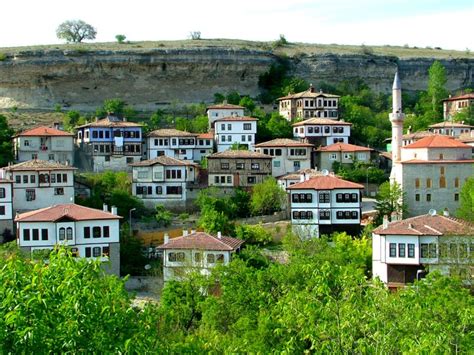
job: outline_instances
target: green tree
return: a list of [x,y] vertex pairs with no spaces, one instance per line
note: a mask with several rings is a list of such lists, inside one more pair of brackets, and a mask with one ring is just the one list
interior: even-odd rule
[[377,213],[374,224],[378,225],[382,223],[383,216],[387,216],[390,218],[392,213],[398,213],[405,217],[407,210],[405,199],[405,195],[401,188],[399,184],[395,182],[392,183],[388,181],[380,185],[379,190],[376,197],[376,204],[375,209]]
[[227,101],[229,104],[238,105],[241,99],[241,98],[240,94],[236,91],[232,91],[228,93],[227,93],[226,97]]
[[113,114],[119,117],[122,117],[126,106],[126,104],[123,100],[116,98],[112,99],[109,99],[105,100],[103,106],[103,110],[108,114]]
[[221,232],[227,235],[232,235],[234,231],[234,226],[231,222],[229,218],[224,212],[211,208],[205,208],[201,213],[200,217],[198,221],[198,225],[206,231],[206,232],[216,234],[217,232]]
[[122,34],[119,34],[115,36],[116,39],[119,44],[121,44],[125,41],[126,37],[126,36]]
[[273,139],[280,138],[293,138],[293,129],[290,121],[289,121],[282,116],[277,113],[272,113],[271,117],[266,124],[267,129]]
[[442,102],[441,100],[447,97],[448,93],[445,87],[447,82],[446,71],[443,65],[438,61],[434,61],[428,71],[429,75],[428,88],[427,93],[430,99],[431,105],[431,110],[439,115],[440,119],[442,116]]
[[251,199],[250,203],[252,212],[255,215],[271,214],[276,211],[280,211],[284,206],[286,198],[287,198],[286,193],[278,184],[275,178],[269,177],[262,182],[255,185],[252,190]]
[[247,96],[245,96],[241,98],[239,102],[239,105],[245,107],[248,111],[250,115],[252,114],[256,106],[254,101],[249,97]]
[[264,228],[262,224],[254,225],[249,225],[244,224],[236,226],[235,231],[235,236],[238,238],[246,241],[246,243],[253,244],[261,245],[265,245],[269,243],[273,240],[272,235]]
[[9,127],[8,122],[6,117],[0,114],[0,167],[6,166],[9,162],[13,161],[13,150],[12,137],[14,133],[13,129]]
[[171,225],[173,215],[172,214],[168,209],[167,211],[163,205],[156,205],[155,208],[156,212],[155,216],[156,220],[160,226],[167,227]]
[[474,222],[474,177],[469,177],[463,185],[460,194],[460,203],[459,207],[457,211],[457,216],[470,222]]
[[56,30],[56,34],[59,39],[63,39],[68,42],[72,42],[79,43],[86,39],[87,40],[91,40],[95,39],[97,32],[95,28],[85,22],[81,20],[69,20],[71,21],[66,21],[60,24]]

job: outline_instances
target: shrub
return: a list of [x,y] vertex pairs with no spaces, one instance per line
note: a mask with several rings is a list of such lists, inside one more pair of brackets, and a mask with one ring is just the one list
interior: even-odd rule
[[165,227],[169,227],[167,226],[171,225],[172,219],[172,214],[168,209],[167,211],[163,205],[156,205],[156,212],[155,216],[156,220],[160,226]]
[[121,44],[125,41],[126,37],[126,36],[122,34],[119,34],[115,36],[116,39],[119,44]]
[[261,223],[257,225],[244,225],[246,224],[236,226],[235,233],[236,237],[245,241],[250,244],[265,245],[272,241],[272,235],[265,229]]
[[7,57],[6,54],[2,53],[0,53],[0,61],[5,61]]

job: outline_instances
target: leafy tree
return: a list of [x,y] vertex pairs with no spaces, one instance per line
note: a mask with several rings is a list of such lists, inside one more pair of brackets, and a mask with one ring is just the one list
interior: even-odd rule
[[103,110],[107,113],[115,114],[116,115],[120,117],[123,115],[126,104],[123,100],[116,98],[114,99],[109,99],[105,100],[103,106]]
[[217,232],[221,232],[228,235],[233,235],[234,227],[229,218],[224,212],[211,208],[205,208],[201,213],[200,217],[198,221],[198,225],[206,231],[206,232],[216,234]]
[[119,34],[115,36],[116,39],[119,44],[121,44],[125,41],[126,37],[126,36],[122,34]]
[[155,216],[156,220],[160,226],[167,227],[171,225],[172,219],[172,214],[168,209],[167,211],[163,205],[156,205],[157,206],[155,208],[156,212]]
[[293,138],[293,129],[290,121],[289,121],[282,116],[275,112],[271,116],[266,125],[268,130],[271,135],[272,139],[281,138]]
[[248,150],[248,146],[247,145],[238,143],[239,142],[235,142],[230,146],[229,150]]
[[240,239],[244,240],[250,244],[265,245],[269,243],[273,240],[272,235],[264,228],[262,224],[254,225],[249,225],[244,224],[236,226],[235,231],[235,236]]
[[284,206],[286,197],[286,193],[278,184],[275,178],[269,177],[262,182],[255,185],[252,190],[251,199],[250,203],[252,212],[255,216],[256,215],[270,214],[276,211],[280,211]]
[[13,129],[9,127],[8,122],[6,117],[0,114],[0,167],[7,166],[8,162],[13,161],[13,150],[12,137],[14,133]]
[[375,209],[377,212],[375,223],[377,225],[381,224],[384,215],[390,218],[391,214],[395,212],[403,216],[407,213],[407,208],[405,200],[405,195],[401,188],[399,184],[395,182],[386,182],[380,185],[379,190],[376,197],[376,204]]
[[470,177],[463,185],[460,194],[460,205],[457,211],[457,216],[470,222],[474,222],[474,178]]
[[250,97],[246,96],[245,96],[241,98],[239,102],[239,105],[245,107],[248,111],[250,115],[251,115],[256,107],[255,103]]
[[474,105],[470,105],[453,115],[453,122],[464,122],[464,124],[470,125],[474,125]]
[[429,70],[429,75],[428,88],[427,93],[430,99],[431,103],[431,111],[438,113],[442,118],[442,99],[447,98],[448,94],[445,86],[447,82],[446,71],[443,65],[438,61],[434,61]]
[[144,255],[142,251],[144,246],[141,240],[130,234],[130,228],[128,223],[124,223],[121,228],[120,233],[120,272],[121,276],[132,275],[142,275],[145,269],[144,268],[147,263],[148,263],[148,259]]
[[236,91],[231,91],[226,95],[226,99],[229,104],[238,105],[241,99],[241,98],[240,94]]
[[81,116],[80,112],[75,110],[72,110],[67,112],[64,116],[63,121],[63,125],[66,131],[72,131],[75,126],[81,125],[86,123],[86,118],[83,116]]
[[79,43],[84,39],[89,40],[95,39],[97,32],[95,28],[85,22],[81,20],[70,20],[64,22],[60,24],[56,31],[56,34],[59,39],[64,39],[68,42],[72,42]]
[[214,103],[217,104],[222,103],[226,98],[224,94],[220,93],[215,93],[214,96]]

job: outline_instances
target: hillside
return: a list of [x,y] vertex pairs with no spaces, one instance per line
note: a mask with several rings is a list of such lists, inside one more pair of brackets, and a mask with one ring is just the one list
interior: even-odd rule
[[321,82],[334,84],[346,80],[363,79],[374,91],[389,92],[394,72],[398,68],[406,90],[422,90],[426,88],[428,69],[434,59],[439,59],[447,69],[449,91],[474,85],[473,67],[474,55],[466,52],[384,46],[380,47],[308,44],[297,43],[276,47],[270,42],[257,42],[237,40],[216,39],[212,40],[201,40],[119,43],[93,43],[7,48],[0,48],[0,109],[18,108],[29,110],[51,110],[58,104],[67,109],[72,108],[91,112],[106,99],[116,97],[123,99],[140,110],[153,111],[173,103],[211,102],[215,92],[225,93],[235,90],[242,94],[254,97],[260,93],[258,78],[281,58],[288,58],[292,75],[301,77],[317,86]]

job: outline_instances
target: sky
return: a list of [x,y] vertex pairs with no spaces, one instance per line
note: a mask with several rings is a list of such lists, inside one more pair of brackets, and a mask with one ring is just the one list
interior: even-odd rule
[[183,0],[179,1],[165,0],[83,0],[79,1],[63,0],[11,0],[0,3],[0,47],[64,43],[56,38],[55,30],[65,20],[81,19],[97,28],[96,42],[115,42],[115,35],[124,33],[129,41],[151,41],[187,39],[191,31],[200,31],[202,38],[228,38],[261,41],[277,40],[282,33],[289,42],[299,42],[329,44],[404,45],[423,47],[440,47],[444,49],[474,50],[474,37],[471,32],[474,19],[474,0],[232,0]]

